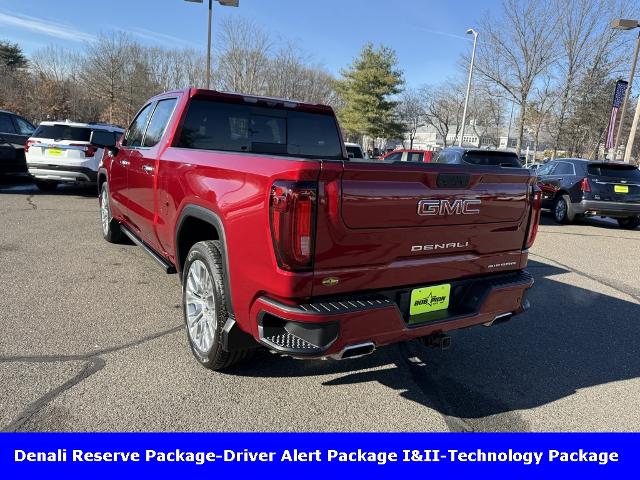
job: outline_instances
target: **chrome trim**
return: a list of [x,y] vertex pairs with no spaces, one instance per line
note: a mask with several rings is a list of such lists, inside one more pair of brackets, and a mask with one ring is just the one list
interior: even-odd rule
[[343,360],[344,355],[347,351],[365,347],[372,347],[371,351],[363,354],[347,357],[350,359],[363,357],[372,353],[375,351],[375,344],[371,341],[358,344],[349,345],[345,347],[339,352],[335,354],[327,356],[335,360]]

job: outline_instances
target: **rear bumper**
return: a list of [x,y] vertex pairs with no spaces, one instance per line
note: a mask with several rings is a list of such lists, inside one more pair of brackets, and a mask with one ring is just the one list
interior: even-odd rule
[[266,297],[260,297],[254,304],[251,311],[258,324],[258,341],[272,350],[297,357],[314,358],[336,355],[347,347],[372,343],[375,347],[481,324],[491,324],[498,318],[517,314],[527,309],[526,290],[533,285],[533,278],[527,271],[521,271],[451,282],[452,299],[449,309],[412,318],[408,314],[410,293],[413,287],[381,291],[365,295],[346,297],[327,297],[307,304],[297,305],[286,304]]
[[605,201],[589,200],[582,200],[581,202],[573,203],[572,207],[575,213],[597,215],[613,217],[625,217],[635,215],[640,215],[640,203],[632,203]]
[[28,172],[34,179],[43,180],[69,182],[96,183],[97,179],[97,172],[87,167],[83,167],[66,165],[36,164],[28,163]]

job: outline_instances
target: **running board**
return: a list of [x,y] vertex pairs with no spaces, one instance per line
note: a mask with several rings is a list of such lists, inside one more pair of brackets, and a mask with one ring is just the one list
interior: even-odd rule
[[177,273],[176,268],[159,255],[151,248],[147,245],[141,240],[132,232],[128,228],[121,224],[120,227],[122,232],[135,244],[140,247],[158,263],[163,269],[167,274],[173,274]]

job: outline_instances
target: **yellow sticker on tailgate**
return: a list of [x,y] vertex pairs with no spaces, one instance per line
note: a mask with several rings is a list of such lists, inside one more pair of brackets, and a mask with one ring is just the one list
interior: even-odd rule
[[411,294],[410,307],[410,315],[414,315],[446,309],[449,305],[451,284],[443,284],[441,285],[414,289]]
[[60,149],[50,148],[48,149],[47,150],[47,154],[51,156],[60,156],[63,154],[63,150]]
[[614,192],[617,193],[629,193],[629,187],[626,185],[615,185],[614,188]]

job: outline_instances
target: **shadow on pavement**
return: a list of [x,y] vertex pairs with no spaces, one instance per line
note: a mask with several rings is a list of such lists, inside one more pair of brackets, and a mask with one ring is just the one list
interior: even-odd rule
[[[522,409],[537,407],[570,396],[580,389],[640,377],[640,357],[637,352],[640,335],[640,305],[567,284],[550,278],[568,271],[545,263],[529,262],[529,268],[537,280],[530,296],[532,307],[528,312],[506,323],[487,328],[481,326],[450,333],[453,341],[449,351],[428,350],[416,341],[383,348],[368,357],[340,362],[328,361],[308,362],[292,360],[261,352],[258,360],[237,367],[232,374],[263,377],[302,376],[333,374],[344,375],[324,383],[327,387],[368,382],[378,382],[399,392],[402,396],[435,409],[445,415],[463,418],[481,418]],[[527,427],[516,424],[512,429],[519,430]]]
[[85,186],[70,184],[59,184],[55,190],[43,192],[39,190],[28,175],[0,175],[0,194],[48,195],[46,196],[59,195],[63,196],[74,195],[89,198],[98,198],[97,188],[94,184]]

